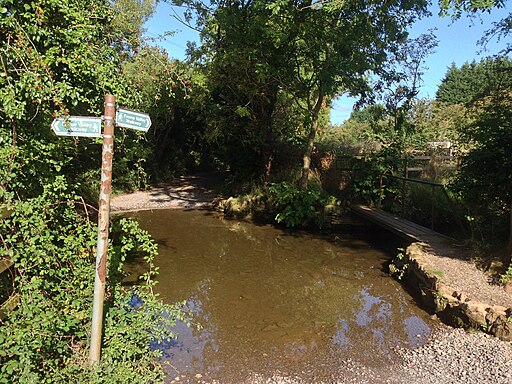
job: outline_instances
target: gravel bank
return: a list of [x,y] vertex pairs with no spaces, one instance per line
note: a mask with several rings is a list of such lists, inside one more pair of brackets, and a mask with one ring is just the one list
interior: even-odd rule
[[426,252],[428,254],[425,258],[429,265],[431,271],[442,271],[442,281],[447,285],[459,292],[463,292],[467,297],[473,300],[491,305],[498,305],[506,307],[512,306],[512,292],[506,292],[503,287],[493,283],[491,277],[476,267],[474,262],[470,260],[469,250],[460,250],[448,244],[438,243],[433,243]]
[[441,327],[432,336],[431,340],[422,347],[412,350],[398,350],[404,361],[399,368],[412,378],[404,382],[423,384],[432,383],[461,384],[512,384],[512,343],[503,341],[483,333],[467,333],[463,330],[446,327]]
[[[416,349],[399,349],[395,352],[401,357],[396,364],[385,367],[367,367],[350,360],[341,362],[339,369],[332,381],[320,381],[317,383],[358,384],[379,384],[383,383],[396,384],[512,384],[512,343],[503,341],[482,333],[467,333],[461,329],[455,329],[442,325],[432,336],[428,343]],[[269,377],[255,376],[245,383],[264,384],[304,384],[310,382],[299,378],[281,377],[277,376]]]
[[329,366],[325,375],[331,378],[318,380],[296,376],[286,376],[279,373],[255,374],[248,378],[231,382],[195,378],[190,381],[184,380],[174,380],[170,383],[190,382],[204,384],[386,384],[512,384],[512,343],[500,340],[494,337],[481,333],[468,333],[463,330],[441,325],[433,333],[427,343],[415,349],[399,348],[395,349],[397,358],[394,363],[386,366],[367,366],[350,359],[339,361],[339,364]]

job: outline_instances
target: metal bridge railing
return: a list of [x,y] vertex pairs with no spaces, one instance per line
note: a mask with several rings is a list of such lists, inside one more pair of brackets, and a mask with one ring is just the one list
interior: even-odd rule
[[379,187],[379,200],[378,207],[382,209],[382,201],[384,194],[384,178],[390,178],[398,180],[401,180],[401,217],[405,218],[406,214],[405,210],[406,190],[406,183],[415,183],[431,186],[431,202],[430,229],[435,230],[436,202],[435,196],[436,188],[440,188],[443,194],[452,208],[454,218],[463,233],[466,234],[466,230],[459,216],[459,210],[452,198],[449,195],[444,184],[425,180],[415,179],[392,175],[383,173],[384,174],[380,174]]

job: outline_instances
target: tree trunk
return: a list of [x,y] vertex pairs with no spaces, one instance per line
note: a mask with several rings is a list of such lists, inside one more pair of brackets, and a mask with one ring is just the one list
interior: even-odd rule
[[261,102],[260,111],[260,126],[257,130],[263,135],[264,139],[262,151],[263,181],[264,185],[266,186],[269,180],[271,174],[274,151],[274,143],[273,120],[274,113],[277,101],[278,88],[274,84],[269,90],[267,87],[264,97]]
[[269,181],[272,170],[272,166],[273,158],[272,152],[270,150],[266,150],[263,154],[264,162],[264,169],[263,182],[264,186],[267,186]]
[[312,123],[311,126],[307,144],[306,149],[303,156],[303,164],[301,176],[300,180],[299,185],[302,190],[306,190],[308,185],[308,178],[310,169],[311,159],[312,154],[314,146],[314,141],[316,134],[317,127],[316,124],[318,123]]
[[306,190],[308,185],[308,179],[310,168],[311,162],[311,158],[314,146],[314,142],[318,128],[318,123],[319,113],[325,101],[325,97],[320,91],[317,100],[314,107],[311,112],[311,118],[310,131],[308,137],[307,145],[303,157],[303,164],[301,176],[299,183],[299,185],[302,190]]

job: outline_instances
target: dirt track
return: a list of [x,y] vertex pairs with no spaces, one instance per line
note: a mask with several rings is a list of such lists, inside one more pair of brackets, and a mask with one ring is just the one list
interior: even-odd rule
[[185,176],[175,179],[168,183],[158,185],[148,190],[114,196],[111,201],[111,209],[113,213],[155,209],[168,209],[172,208],[193,209],[207,208],[211,207],[211,201],[220,196],[220,189],[226,177],[226,173],[210,173],[208,174],[200,174],[192,176]]

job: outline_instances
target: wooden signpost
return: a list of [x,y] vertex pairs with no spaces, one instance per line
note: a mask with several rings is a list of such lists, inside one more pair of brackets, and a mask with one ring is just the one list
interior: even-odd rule
[[[101,177],[101,183],[99,197],[98,230],[93,307],[90,351],[89,356],[89,363],[94,364],[100,362],[101,350],[101,342],[105,288],[107,272],[107,260],[110,212],[110,204],[112,173],[112,164],[114,149],[114,125],[146,132],[151,127],[151,121],[149,115],[143,113],[117,108],[114,95],[105,95],[104,114],[101,118],[74,116],[66,118],[58,118],[53,121],[51,127],[58,136],[103,137]],[[102,121],[104,127],[102,135],[101,128]]]

